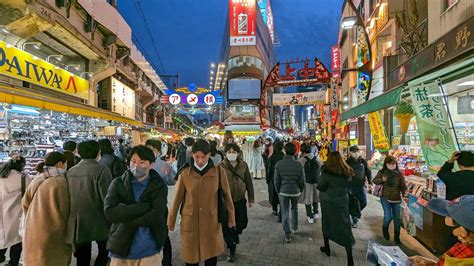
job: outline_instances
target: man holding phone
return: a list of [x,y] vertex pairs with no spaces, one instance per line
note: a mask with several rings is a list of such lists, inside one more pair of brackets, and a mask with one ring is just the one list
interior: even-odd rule
[[[453,153],[451,159],[445,163],[437,174],[440,179],[445,183],[446,187],[446,199],[451,200],[455,199],[464,195],[474,195],[474,152],[470,151],[462,151]],[[453,172],[454,165],[457,160],[460,171]]]

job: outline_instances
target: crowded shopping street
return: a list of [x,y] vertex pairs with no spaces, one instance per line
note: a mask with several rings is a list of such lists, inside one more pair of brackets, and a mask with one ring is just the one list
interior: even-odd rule
[[175,0],[171,1],[79,0],[0,0],[0,266],[151,266],[190,265],[461,266],[474,266],[474,0]]

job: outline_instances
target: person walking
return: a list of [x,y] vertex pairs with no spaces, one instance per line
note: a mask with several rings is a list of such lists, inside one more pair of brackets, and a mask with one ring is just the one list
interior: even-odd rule
[[111,141],[105,138],[98,141],[100,149],[101,154],[99,162],[99,164],[107,167],[111,172],[113,178],[116,178],[121,176],[125,173],[126,169],[120,158],[115,155],[114,156],[114,152]]
[[[170,186],[174,186],[176,183],[176,172],[167,162],[162,159],[161,154],[162,154],[161,150],[163,146],[160,140],[152,139],[148,139],[145,144],[148,148],[152,150],[156,158],[153,165],[153,168],[159,175],[164,181],[166,185]],[[172,265],[172,247],[171,242],[169,237],[167,237],[166,241],[163,247],[163,259],[162,264],[166,266],[168,265]]]
[[259,140],[255,140],[253,144],[253,147],[250,152],[250,157],[249,159],[250,161],[248,165],[250,170],[250,172],[253,178],[257,179],[261,179],[265,174],[265,167],[263,158],[262,153],[262,148],[261,144]]
[[118,141],[118,143],[115,149],[114,153],[120,160],[124,165],[126,165],[127,155],[127,148],[125,144],[123,143],[125,142],[123,138],[119,138]]
[[224,156],[220,150],[219,152],[217,148],[218,144],[217,141],[213,140],[214,141],[210,141],[211,157],[211,158],[213,161],[214,165],[218,165],[224,160]]
[[389,226],[392,221],[394,222],[394,241],[396,244],[400,244],[400,230],[401,226],[400,209],[400,205],[402,200],[402,194],[404,194],[407,188],[403,174],[399,169],[398,164],[395,158],[391,156],[387,156],[384,161],[383,168],[378,172],[373,181],[376,185],[383,185],[383,189],[381,198],[381,202],[384,212],[383,229],[383,235],[386,240],[390,240]]
[[174,231],[177,216],[179,209],[182,219],[180,224],[181,230],[181,256],[186,265],[199,265],[199,261],[205,261],[205,266],[217,265],[217,256],[224,252],[224,243],[221,225],[218,220],[218,189],[221,188],[225,198],[225,205],[228,216],[227,227],[232,228],[235,226],[235,214],[233,202],[226,173],[221,167],[215,166],[210,158],[210,146],[206,141],[201,139],[196,142],[192,148],[192,164],[181,170],[176,186],[175,195],[170,210],[167,223],[169,230]]
[[299,160],[304,169],[305,179],[305,186],[303,192],[299,198],[299,202],[305,204],[305,206],[308,222],[310,224],[314,224],[315,219],[319,218],[319,197],[317,187],[317,183],[320,175],[321,169],[321,165],[317,157],[312,154],[311,150],[311,146],[306,144],[302,144],[301,148],[302,156]]
[[177,167],[178,171],[179,171],[188,164],[190,163],[192,155],[192,149],[193,145],[195,142],[194,138],[189,137],[184,140],[184,145],[180,143],[177,149]]
[[75,160],[74,165],[79,163],[81,161],[81,157],[77,156],[77,144],[76,142],[71,140],[72,141],[67,141],[63,143],[63,150],[65,151],[69,151],[73,153],[74,155]]
[[351,225],[349,213],[349,202],[348,193],[351,177],[354,176],[354,171],[344,160],[340,152],[330,152],[326,161],[322,168],[321,178],[319,179],[317,188],[320,190],[320,196],[322,219],[322,229],[324,241],[324,246],[319,249],[330,257],[330,248],[329,239],[344,247],[346,251],[348,260],[348,265],[352,266],[354,263],[352,252],[352,247],[355,242],[351,229]]
[[153,168],[156,157],[152,150],[142,145],[132,147],[129,156],[129,169],[120,177],[113,180],[106,195],[104,205],[104,212],[106,217],[111,224],[110,234],[107,243],[107,248],[110,252],[111,261],[110,266],[135,266],[162,265],[163,248],[168,236],[168,229],[166,224],[167,216],[167,199],[168,189],[164,181]]
[[[276,164],[275,169],[275,175],[274,179],[275,185],[275,189],[279,196],[283,229],[285,233],[285,241],[290,244],[291,240],[291,233],[297,234],[298,230],[298,199],[305,186],[303,165],[295,159],[296,151],[296,145],[291,142],[285,145],[285,152],[286,154],[283,159]],[[290,226],[290,207],[291,209],[291,229]]]
[[247,193],[249,209],[255,203],[254,189],[250,172],[247,165],[243,160],[239,158],[239,154],[241,151],[237,144],[232,143],[225,146],[225,151],[226,157],[221,164],[221,166],[225,172],[229,182],[231,196],[234,204],[236,225],[235,228],[228,228],[227,226],[223,226],[224,239],[230,251],[230,255],[228,259],[229,262],[235,262],[236,249],[237,245],[240,241],[239,236],[247,226],[248,222],[247,209],[247,201],[245,194]]
[[271,156],[270,156],[266,172],[266,180],[268,188],[269,200],[272,207],[272,215],[279,216],[279,220],[281,223],[281,214],[278,210],[279,200],[278,194],[275,189],[275,184],[274,180],[275,172],[275,167],[278,162],[283,159],[284,155],[283,148],[284,146],[282,141],[276,141],[273,146],[274,146],[274,150]]
[[66,178],[67,158],[63,153],[57,152],[51,152],[45,156],[44,162],[40,163],[37,167],[40,173],[31,183],[28,187],[22,200],[23,212],[25,216],[24,237],[23,241],[24,257],[23,266],[50,266],[54,265],[63,266],[70,264],[72,252],[72,245],[66,242],[66,231],[70,208],[70,201],[69,190]]
[[358,209],[355,213],[351,213],[352,221],[352,227],[357,229],[358,222],[361,218],[361,213],[363,209],[367,206],[366,183],[371,186],[372,182],[372,177],[371,170],[369,169],[367,161],[361,157],[360,152],[358,146],[354,145],[349,148],[350,153],[348,158],[346,161],[349,166],[354,170],[355,174],[350,183],[350,200],[355,200],[359,202],[355,206],[359,205]]
[[103,203],[109,186],[112,180],[112,175],[109,169],[105,166],[99,164],[98,161],[100,148],[98,142],[94,140],[88,140],[78,144],[78,151],[82,159],[81,162],[69,170],[67,176],[71,201],[71,206],[67,229],[67,243],[75,245],[75,254],[78,266],[89,266],[91,259],[91,242],[94,241],[98,244],[98,255],[94,265],[98,266],[105,266],[108,262],[108,253],[106,249],[106,243],[109,232],[109,224],[104,214],[104,208]]
[[18,265],[21,256],[22,248],[22,240],[19,234],[20,222],[20,218],[22,214],[22,209],[21,200],[27,187],[31,182],[30,178],[26,176],[23,172],[26,162],[25,158],[21,156],[13,156],[0,170],[0,264],[6,260],[5,254],[9,248],[10,259],[8,265]]

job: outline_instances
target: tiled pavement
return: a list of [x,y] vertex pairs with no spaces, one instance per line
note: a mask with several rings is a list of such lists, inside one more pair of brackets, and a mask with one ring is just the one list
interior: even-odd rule
[[[319,248],[323,243],[320,218],[316,223],[311,225],[307,222],[303,205],[299,205],[299,234],[293,235],[291,244],[284,243],[284,234],[281,224],[276,222],[276,217],[271,215],[271,210],[268,206],[266,185],[264,180],[254,180],[257,203],[249,211],[249,224],[240,239],[240,244],[237,249],[237,259],[234,265],[312,265],[341,266],[346,265],[345,249],[332,242],[331,258],[319,252]],[[369,195],[368,206],[363,212],[363,217],[357,229],[353,229],[353,233],[356,240],[356,244],[353,250],[356,265],[371,265],[365,260],[368,241],[373,240],[385,245],[392,245],[394,244],[383,239],[381,231],[381,224],[383,216],[383,211],[377,198]],[[425,256],[433,256],[427,250],[411,237],[405,234],[402,229],[402,249],[409,255],[421,254]],[[180,258],[180,246],[179,225],[170,235],[173,247],[173,265],[184,265]],[[228,250],[219,258],[219,265],[232,265],[226,261]],[[169,201],[171,201],[173,194],[173,188],[170,188]],[[74,258],[72,265],[76,265]],[[93,257],[97,254],[95,249]]]

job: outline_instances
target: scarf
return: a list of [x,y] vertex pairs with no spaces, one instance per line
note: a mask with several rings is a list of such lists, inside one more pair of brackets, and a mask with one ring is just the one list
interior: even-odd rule
[[48,167],[44,167],[44,172],[42,173],[45,177],[46,178],[52,177],[59,176],[65,177],[66,175],[66,170],[62,168],[58,168],[51,166],[46,166]]

